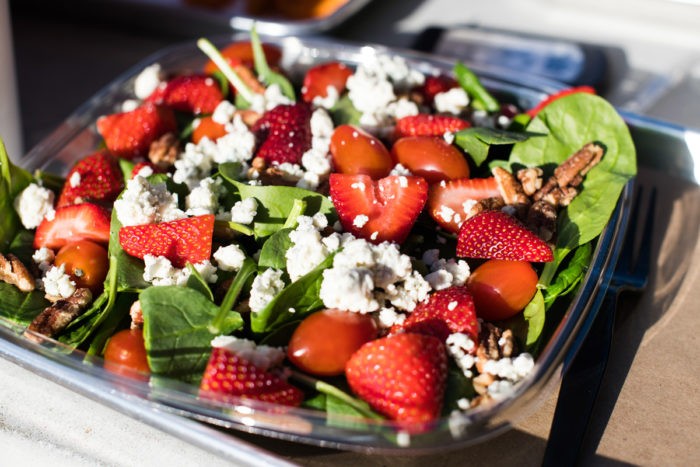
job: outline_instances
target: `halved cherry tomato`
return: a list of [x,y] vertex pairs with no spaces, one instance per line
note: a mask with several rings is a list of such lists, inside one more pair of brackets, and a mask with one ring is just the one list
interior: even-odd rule
[[[225,47],[220,51],[224,58],[232,65],[243,65],[252,69],[254,62],[252,47],[250,41],[242,41],[240,42],[235,42]],[[268,65],[273,68],[278,66],[282,55],[281,50],[277,46],[270,44],[262,44],[263,49]],[[204,65],[204,72],[208,74],[212,74],[220,69],[210,60]]]
[[472,202],[488,198],[501,196],[495,179],[495,177],[469,179],[463,178],[436,183],[430,186],[427,204],[428,213],[444,229],[457,234],[461,225],[467,217],[465,209]]
[[117,373],[126,374],[126,372],[119,372],[125,367],[131,370],[146,373],[150,373],[143,335],[142,329],[126,329],[118,332],[111,337],[104,352],[105,368],[110,371]]
[[357,349],[365,343],[377,337],[377,328],[373,319],[368,315],[334,309],[327,309],[312,314],[305,318],[296,329],[289,342],[287,353],[288,357],[293,364],[304,371],[319,376],[333,376],[343,373],[346,363]]
[[470,174],[469,165],[463,154],[455,147],[445,141],[442,137],[424,136],[412,136],[401,138],[394,143],[391,153],[395,161],[400,163],[415,175],[423,177],[430,184],[446,180],[462,178],[468,178]]
[[56,255],[54,264],[57,266],[63,265],[65,272],[71,276],[71,279],[75,281],[77,287],[88,288],[95,294],[102,290],[109,266],[108,254],[106,249],[102,246],[89,240],[79,240],[67,244],[60,249]]
[[226,134],[226,130],[224,125],[215,122],[211,116],[199,118],[199,122],[192,132],[192,142],[196,144],[200,142],[205,137],[209,138],[212,142]]
[[335,129],[331,137],[330,148],[334,167],[336,172],[353,175],[367,174],[373,179],[379,179],[388,175],[394,165],[391,155],[382,142],[372,135],[357,127],[350,125],[341,125]]
[[317,65],[309,69],[306,74],[303,82],[302,93],[303,100],[307,102],[312,102],[315,97],[327,97],[329,86],[333,87],[338,91],[338,95],[341,95],[345,89],[347,80],[352,74],[352,70],[344,64],[339,62],[330,62]]
[[473,297],[476,307],[477,314],[480,318],[491,321],[504,320],[509,318],[522,311],[531,300],[535,293],[538,280],[537,274],[529,262],[498,260],[492,259],[477,267],[471,274],[467,282],[467,286]]

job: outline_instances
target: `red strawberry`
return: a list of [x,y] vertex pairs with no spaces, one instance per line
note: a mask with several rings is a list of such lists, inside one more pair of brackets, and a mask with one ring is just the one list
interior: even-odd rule
[[101,117],[97,121],[97,127],[98,131],[104,139],[107,147],[111,153],[119,157],[130,159],[147,155],[151,143],[166,133],[177,131],[177,126],[174,114],[170,108],[150,103],[146,103],[140,107],[132,111],[113,114]]
[[396,325],[391,329],[392,334],[401,331],[430,335],[438,338],[444,342],[451,333],[463,333],[469,335],[473,340],[477,340],[479,331],[476,310],[473,298],[466,286],[453,286],[448,288],[432,293],[428,301],[420,303],[402,324]]
[[542,110],[551,103],[559,99],[567,96],[572,94],[581,93],[596,94],[595,89],[589,86],[576,86],[578,87],[567,88],[548,96],[534,107],[526,112],[532,119]]
[[256,155],[263,158],[269,163],[288,163],[299,164],[302,156],[311,146],[311,130],[310,126],[311,108],[307,103],[298,103],[291,105],[279,105],[264,114],[253,127],[253,131],[262,142]]
[[428,214],[443,228],[454,233],[458,233],[462,222],[467,219],[467,213],[464,206],[469,207],[470,202],[493,197],[500,197],[501,195],[494,177],[487,178],[464,178],[449,180],[431,185],[427,203]]
[[328,62],[313,67],[308,70],[303,81],[302,94],[303,100],[307,102],[312,102],[315,97],[327,97],[329,86],[334,87],[340,96],[345,91],[347,79],[352,75],[352,70],[345,65],[339,62]]
[[446,75],[439,75],[437,76],[426,76],[424,83],[418,90],[422,95],[426,104],[432,104],[436,95],[440,93],[446,92],[455,87],[459,86],[458,82],[453,78]]
[[440,413],[447,379],[447,357],[444,343],[432,336],[412,333],[401,333],[370,341],[354,353],[346,365],[346,378],[353,392],[368,403],[375,410],[394,420],[411,424],[420,424],[436,419]]
[[223,100],[223,95],[216,81],[211,77],[204,75],[180,75],[170,80],[164,85],[157,88],[145,101],[157,104],[162,104],[175,110],[185,112],[196,114],[207,113],[212,113],[220,102]]
[[58,249],[67,243],[86,239],[105,244],[109,242],[110,230],[110,213],[105,209],[90,202],[57,208],[53,220],[44,219],[36,231],[33,245],[36,250],[42,247]]
[[290,384],[275,374],[257,367],[248,360],[225,348],[217,347],[213,350],[203,376],[200,386],[200,397],[230,403],[237,403],[239,398],[247,398],[272,403],[291,406],[299,406],[304,398],[301,390]]
[[427,198],[428,185],[423,178],[414,176],[389,176],[376,181],[366,175],[353,175],[334,173],[330,177],[330,196],[344,229],[354,235],[376,243],[384,241],[401,242],[406,238],[423,207]]
[[124,178],[117,159],[106,151],[100,151],[84,157],[71,169],[67,175],[65,183],[57,203],[57,207],[88,202],[109,205],[115,200],[124,187]]
[[549,262],[553,260],[553,254],[551,248],[542,240],[530,231],[515,218],[501,211],[483,211],[463,223],[459,232],[457,247],[457,256],[462,257],[537,262]]
[[454,116],[423,114],[408,116],[402,118],[397,121],[395,129],[395,137],[398,138],[409,136],[442,136],[448,131],[454,133],[470,126],[469,122]]
[[194,264],[210,259],[214,220],[214,214],[204,215],[155,224],[148,224],[122,227],[119,232],[119,241],[123,249],[130,255],[143,259],[145,255],[163,256],[169,259],[176,268],[183,268],[188,262]]

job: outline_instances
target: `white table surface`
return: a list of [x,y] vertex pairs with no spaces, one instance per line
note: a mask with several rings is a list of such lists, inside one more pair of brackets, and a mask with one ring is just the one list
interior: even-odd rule
[[[448,26],[473,23],[610,43],[623,47],[633,68],[660,75],[671,74],[676,83],[690,71],[700,44],[688,12],[698,12],[692,7],[675,3],[658,14],[660,1],[640,1],[637,8],[620,20],[621,9],[630,2],[619,2],[612,6],[594,0],[586,10],[567,0],[496,1],[482,2],[454,0],[409,0],[398,2],[377,0],[350,21],[333,32],[339,37],[403,47],[410,46],[417,33],[427,26]],[[236,463],[235,459],[187,444],[176,437],[115,411],[32,373],[11,362],[0,360],[0,465],[224,465]],[[80,104],[121,72],[161,47],[183,39],[183,35],[129,28],[127,24],[106,23],[78,15],[34,15],[23,9],[12,18],[16,51],[25,148],[35,144]],[[444,465],[539,465],[552,415],[554,399],[550,400],[521,426],[484,445],[436,458]],[[280,443],[274,449],[275,455],[300,464],[373,465],[421,465],[421,459],[356,456]],[[650,105],[645,112],[698,127],[700,123],[691,113],[686,117],[660,105]],[[665,20],[648,30],[649,9]],[[243,440],[255,447],[265,446],[268,441],[244,435]],[[645,463],[645,458],[626,458],[626,462]],[[697,451],[681,461],[697,460]],[[596,25],[595,38],[591,37],[591,20]],[[611,454],[598,459],[611,461],[615,456]]]

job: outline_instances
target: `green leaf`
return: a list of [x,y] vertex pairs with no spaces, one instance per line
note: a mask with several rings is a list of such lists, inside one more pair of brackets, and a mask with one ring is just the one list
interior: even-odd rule
[[470,155],[476,166],[479,166],[487,160],[490,147],[496,145],[509,145],[525,141],[531,137],[536,136],[544,136],[539,134],[526,132],[516,132],[492,128],[480,127],[472,127],[460,131],[455,134],[455,143],[463,149]]
[[454,67],[454,73],[460,85],[473,100],[473,107],[481,110],[485,110],[489,112],[495,112],[500,110],[500,105],[496,99],[485,89],[476,75],[462,63],[457,62]]
[[[269,333],[292,321],[298,320],[311,313],[323,307],[323,303],[320,297],[320,289],[323,278],[322,272],[333,264],[334,255],[330,255],[313,270],[286,287],[263,309],[258,312],[251,314],[251,327],[254,333]],[[290,313],[290,309],[295,310]]]
[[[151,371],[155,374],[192,382],[199,380],[208,360],[211,350],[210,341],[215,337],[208,328],[220,309],[200,293],[190,288],[173,286],[149,287],[139,295],[144,319],[144,338]],[[227,335],[243,326],[243,319],[236,313],[231,311],[222,330]]]
[[249,87],[231,67],[227,60],[223,57],[217,48],[208,40],[204,38],[199,38],[196,45],[212,60],[227,79],[242,98],[249,102],[252,101],[253,93]]
[[211,301],[214,302],[214,296],[208,284],[201,275],[194,267],[192,264],[188,263],[187,267],[190,272],[190,274],[187,280],[186,286],[190,288],[199,292]]
[[259,37],[254,24],[250,31],[251,35],[251,41],[253,52],[255,69],[259,79],[264,83],[268,85],[276,84],[280,87],[282,94],[294,102],[296,99],[293,87],[287,78],[283,75],[272,71],[269,66]]
[[514,145],[509,161],[511,165],[536,166],[551,170],[589,142],[600,142],[606,149],[603,160],[585,176],[581,192],[559,216],[555,261],[546,265],[540,280],[541,285],[548,285],[559,265],[573,249],[597,237],[607,223],[617,203],[619,196],[628,180],[636,174],[636,155],[634,145],[626,124],[611,105],[603,99],[591,94],[578,93],[553,101],[531,121],[526,130],[530,132],[547,134],[547,137],[535,138]]
[[559,272],[552,283],[545,289],[544,300],[545,307],[549,309],[556,299],[567,295],[573,291],[582,280],[588,268],[592,255],[593,249],[590,242],[577,248],[565,269]]
[[523,311],[523,315],[524,319],[527,324],[527,328],[526,345],[529,351],[536,347],[542,334],[546,319],[546,309],[542,293],[539,288],[530,302]]
[[452,358],[450,360],[447,377],[447,381],[442,411],[443,415],[448,415],[454,410],[461,410],[456,402],[465,397],[470,399],[476,395],[472,382],[465,376],[463,372],[456,364]]
[[117,217],[116,209],[112,211],[110,230],[110,238],[108,248],[109,256],[115,258],[116,264],[114,267],[110,267],[106,281],[109,282],[112,275],[116,275],[116,290],[120,292],[124,291],[137,292],[150,286],[150,284],[143,279],[144,267],[143,262],[139,259],[129,255],[122,248],[119,241],[119,231],[122,227]]
[[0,316],[8,319],[20,325],[27,326],[32,322],[34,318],[51,304],[44,298],[44,294],[40,291],[36,290],[28,293],[21,292],[18,288],[13,285],[0,281]]
[[34,237],[34,232],[24,229],[20,229],[11,243],[8,249],[8,252],[13,254],[18,257],[23,264],[28,265],[33,263],[32,257],[36,250],[35,251],[33,243]]
[[362,114],[354,105],[347,94],[342,96],[330,111],[331,117],[336,127],[344,124],[355,125],[359,125]]
[[286,251],[292,246],[292,242],[289,236],[289,234],[293,229],[288,228],[277,231],[266,240],[262,247],[258,262],[259,267],[281,269],[286,269]]
[[231,311],[238,299],[241,292],[246,286],[256,270],[255,262],[251,258],[246,258],[241,268],[237,273],[226,293],[217,313],[211,323],[209,329],[211,333],[216,335],[224,333],[229,319],[233,312],[234,317],[239,314]]
[[12,164],[7,153],[2,139],[0,139],[0,211],[2,214],[0,217],[0,252],[5,252],[21,227],[21,223],[18,215],[15,211],[13,203],[16,196],[30,184],[33,180],[32,175],[23,169],[19,168]]

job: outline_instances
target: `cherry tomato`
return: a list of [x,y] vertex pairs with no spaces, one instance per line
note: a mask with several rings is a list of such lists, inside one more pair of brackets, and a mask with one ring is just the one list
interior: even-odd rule
[[391,155],[382,142],[372,135],[357,127],[350,125],[341,125],[335,129],[331,138],[330,149],[335,171],[345,174],[356,175],[368,175],[375,180],[387,176],[390,172],[394,165]]
[[426,136],[410,136],[401,138],[394,143],[391,152],[395,161],[400,163],[415,175],[423,177],[431,184],[441,181],[469,177],[470,173],[469,165],[463,154],[455,147],[445,141],[442,137]]
[[369,315],[332,309],[328,309],[314,313],[303,320],[293,334],[288,346],[287,353],[288,357],[293,364],[302,370],[311,374],[321,376],[330,376],[342,374],[346,363],[357,349],[365,343],[377,337],[377,328],[373,319]]
[[215,122],[211,116],[199,118],[199,122],[192,132],[192,142],[196,144],[200,142],[205,137],[209,138],[211,141],[215,141],[226,134],[226,130],[225,126],[219,123]]
[[138,371],[144,373],[149,373],[150,369],[148,363],[143,334],[141,329],[126,329],[118,332],[111,337],[104,352],[105,368],[111,372],[126,374],[126,372],[119,371],[125,367],[131,370]]
[[535,294],[538,280],[537,274],[529,262],[500,260],[492,259],[477,267],[471,274],[467,283],[468,288],[474,298],[477,314],[480,318],[490,321],[495,321],[507,319],[523,310]]
[[[254,62],[252,46],[249,41],[233,42],[219,51],[230,65],[242,65],[252,69]],[[270,44],[262,44],[263,49],[268,65],[273,68],[277,66],[281,58],[281,50],[277,46]],[[204,72],[208,74],[212,74],[220,69],[210,59],[205,65]]]
[[58,252],[55,258],[55,265],[59,266],[63,265],[66,273],[70,275],[71,279],[75,281],[77,287],[89,288],[94,293],[98,293],[102,289],[104,281],[106,277],[109,265],[107,250],[102,246],[89,240],[79,240],[64,245]]

